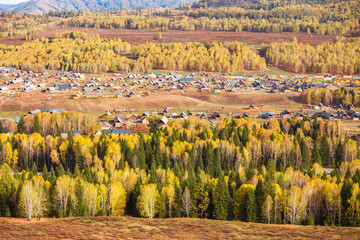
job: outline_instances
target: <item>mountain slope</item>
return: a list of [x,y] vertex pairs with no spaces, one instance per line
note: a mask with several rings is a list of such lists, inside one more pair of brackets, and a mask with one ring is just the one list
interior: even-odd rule
[[150,8],[173,7],[186,4],[195,2],[197,0],[31,0],[11,9],[16,12],[21,13],[42,13],[50,11],[76,11],[110,9],[127,9]]
[[0,11],[6,10],[12,8],[16,7],[17,5],[2,4],[0,4]]

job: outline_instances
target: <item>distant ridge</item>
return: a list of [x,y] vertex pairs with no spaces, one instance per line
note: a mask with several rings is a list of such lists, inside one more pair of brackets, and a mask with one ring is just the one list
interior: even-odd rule
[[118,9],[128,9],[151,8],[176,7],[182,5],[195,2],[197,0],[30,0],[30,1],[20,4],[10,9],[8,8],[6,9],[20,13],[44,13],[50,11],[84,11],[88,10],[93,11],[97,10]]
[[12,5],[8,4],[0,4],[0,11],[2,11],[13,8],[19,5],[19,4]]

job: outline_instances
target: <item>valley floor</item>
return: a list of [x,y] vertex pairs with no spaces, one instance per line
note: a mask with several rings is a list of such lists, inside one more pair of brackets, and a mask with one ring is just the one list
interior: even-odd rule
[[13,218],[0,218],[0,239],[351,239],[353,240],[360,239],[360,228],[339,227],[305,226],[281,225],[272,225],[234,221],[219,221],[203,219],[190,219],[186,218],[172,219],[150,219],[127,217],[104,217],[84,218],[67,218],[61,219],[45,218],[37,222],[35,218],[30,222],[25,219]]

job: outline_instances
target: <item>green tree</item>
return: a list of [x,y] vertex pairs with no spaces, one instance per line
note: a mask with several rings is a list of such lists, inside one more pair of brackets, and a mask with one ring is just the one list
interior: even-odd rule
[[214,196],[214,206],[215,204],[214,213],[214,218],[217,220],[225,220],[229,219],[229,210],[231,205],[231,199],[227,185],[224,179],[225,178],[221,176],[218,180],[218,182],[215,189]]

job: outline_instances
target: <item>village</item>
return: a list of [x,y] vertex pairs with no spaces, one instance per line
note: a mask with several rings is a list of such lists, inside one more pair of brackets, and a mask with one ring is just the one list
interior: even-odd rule
[[[306,89],[325,88],[333,90],[343,87],[355,89],[360,82],[360,76],[339,76],[331,75],[317,76],[297,75],[287,76],[279,75],[273,76],[263,75],[241,75],[202,73],[193,73],[183,74],[177,73],[123,74],[119,73],[96,75],[68,72],[36,73],[3,66],[0,70],[1,77],[0,92],[2,98],[17,97],[35,93],[46,95],[46,101],[52,101],[52,97],[62,95],[76,101],[80,99],[93,99],[93,101],[99,101],[110,98],[145,98],[151,95],[161,95],[172,94],[184,96],[197,94],[202,95],[216,94],[220,95],[239,94],[254,92],[260,92],[266,94],[299,94]],[[299,109],[286,109],[271,111],[262,104],[253,104],[236,111],[229,111],[223,108],[200,111],[185,110],[180,112],[170,106],[163,109],[155,109],[151,111],[116,109],[106,109],[104,114],[99,114],[97,117],[105,134],[113,134],[117,135],[135,133],[139,131],[148,131],[150,123],[157,122],[160,127],[167,124],[169,120],[177,118],[184,119],[191,117],[207,120],[212,127],[216,122],[224,118],[258,118],[264,121],[275,118],[287,119],[296,117],[303,118],[333,120],[337,119],[353,121],[359,120],[360,116],[353,104],[346,106],[340,104],[332,106],[325,106],[321,103],[314,106],[305,104]],[[67,111],[65,108],[53,109],[47,108],[45,109],[29,109],[27,114],[35,115],[41,112],[53,113]],[[21,117],[17,116],[11,119],[18,123]],[[80,133],[74,130],[73,134]]]

